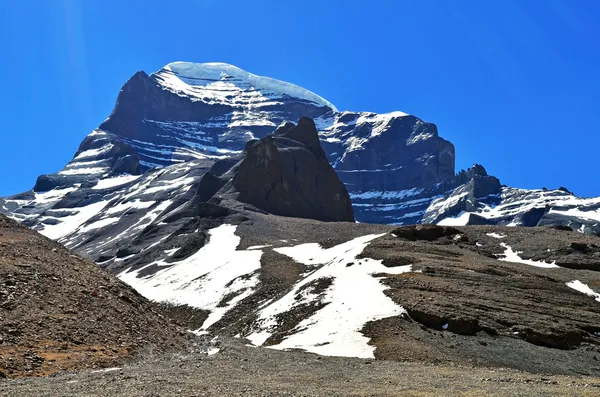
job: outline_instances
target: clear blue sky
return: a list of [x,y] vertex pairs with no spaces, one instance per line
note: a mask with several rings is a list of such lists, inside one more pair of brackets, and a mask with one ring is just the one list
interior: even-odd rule
[[227,62],[257,74],[266,75],[299,84],[330,100],[340,109],[382,112],[401,110],[438,124],[440,135],[452,141],[457,149],[457,169],[479,162],[506,184],[524,188],[565,186],[583,196],[600,195],[599,169],[600,123],[600,0],[414,0],[364,1],[304,0],[300,1],[196,0],[162,1],[88,0],[0,0],[0,77],[0,196],[31,189],[38,174],[56,172],[72,157],[82,139],[109,115],[121,85],[137,70],[153,71],[172,61]]

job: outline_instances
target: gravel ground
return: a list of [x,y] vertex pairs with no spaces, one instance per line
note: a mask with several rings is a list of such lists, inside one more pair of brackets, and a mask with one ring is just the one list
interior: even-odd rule
[[600,394],[600,378],[555,376],[523,373],[512,370],[440,366],[347,358],[324,357],[298,352],[283,352],[244,346],[241,341],[228,339],[215,343],[221,350],[212,356],[199,352],[184,356],[147,357],[136,363],[112,371],[71,373],[43,378],[6,381],[0,384],[0,396],[133,396],[148,397],[171,396],[400,396],[458,395],[463,396],[596,396]]
[[176,327],[169,319],[157,312],[160,308],[141,296],[129,286],[102,270],[93,263],[75,255],[63,246],[0,214],[0,377],[40,376],[62,371],[115,365],[129,359],[138,351],[151,349],[164,352],[186,351],[190,341],[184,328]]

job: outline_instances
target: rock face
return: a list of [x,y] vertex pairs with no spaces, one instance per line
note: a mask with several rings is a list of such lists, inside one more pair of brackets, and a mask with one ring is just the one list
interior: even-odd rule
[[245,159],[241,162],[233,181],[233,185],[240,194],[239,199],[273,214],[329,221],[354,221],[352,206],[348,193],[328,161],[320,145],[317,131],[312,119],[302,118],[297,126],[286,124],[281,127],[273,134],[247,147]]

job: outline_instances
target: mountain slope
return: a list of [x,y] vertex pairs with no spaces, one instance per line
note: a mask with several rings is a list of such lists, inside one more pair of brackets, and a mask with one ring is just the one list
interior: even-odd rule
[[600,313],[597,273],[600,263],[597,237],[543,228],[508,228],[485,226],[452,229],[439,227],[416,229],[377,225],[328,222],[324,223],[307,219],[287,218],[251,212],[237,226],[226,217],[208,230],[202,243],[169,239],[152,249],[155,254],[120,268],[119,277],[150,298],[210,311],[209,317],[195,332],[246,338],[251,344],[280,350],[299,349],[324,355],[469,364],[510,367],[537,372],[596,374],[593,357],[599,353],[598,324]]
[[159,351],[179,351],[187,349],[188,341],[183,329],[176,327],[156,312],[153,305],[128,286],[101,270],[96,265],[73,254],[59,244],[50,240],[0,214],[0,343],[0,373],[6,377],[48,374],[61,370],[115,365],[146,349],[155,349]]

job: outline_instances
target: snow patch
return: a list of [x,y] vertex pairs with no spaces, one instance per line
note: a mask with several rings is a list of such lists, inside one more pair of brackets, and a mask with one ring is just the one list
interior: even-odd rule
[[[167,302],[179,305],[185,304],[193,307],[212,311],[201,329],[204,330],[222,318],[224,314],[242,299],[252,294],[259,281],[254,273],[260,268],[261,250],[245,251],[236,251],[241,239],[235,233],[237,226],[225,224],[209,231],[209,242],[197,252],[188,258],[178,262],[168,263],[161,261],[154,262],[138,270],[129,269],[119,274],[118,278],[130,285],[145,297],[156,301]],[[154,265],[169,266],[149,276],[140,278],[139,273],[144,269]],[[236,295],[223,306],[218,307],[222,300],[231,294]]]
[[91,371],[91,373],[101,373],[112,372],[122,370],[122,368],[120,367],[111,367],[113,368],[109,368],[97,370]]
[[106,200],[86,206],[73,209],[74,213],[69,216],[58,218],[54,218],[57,223],[55,224],[43,224],[43,229],[37,230],[43,235],[54,240],[58,240],[74,231],[103,209],[108,203]]
[[265,248],[273,246],[269,244],[267,245],[257,245],[248,247],[247,250],[253,250]]
[[101,174],[105,173],[108,169],[109,168],[103,167],[93,167],[87,168],[81,167],[83,168],[66,168],[60,171],[58,174],[65,175],[78,175]]
[[[411,271],[411,265],[392,268],[386,267],[378,259],[355,259],[371,241],[385,234],[363,236],[325,250],[319,244],[303,244],[292,247],[276,248],[277,252],[289,256],[298,262],[312,267],[322,266],[312,271],[287,294],[281,298],[267,305],[259,313],[257,323],[260,328],[246,337],[255,345],[263,345],[277,328],[277,315],[287,312],[303,302],[315,302],[319,297],[310,292],[306,286],[321,279],[333,279],[332,284],[324,293],[321,302],[326,305],[303,321],[294,329],[294,333],[283,340],[280,344],[268,347],[276,349],[286,349],[297,348],[323,355],[373,358],[375,347],[368,344],[370,340],[360,332],[367,322],[405,314],[405,310],[390,299],[383,293],[387,288],[372,274],[399,274]],[[360,294],[356,292],[360,285]]]
[[126,184],[135,180],[141,176],[139,175],[124,175],[120,176],[109,178],[99,180],[97,184],[91,189],[96,190],[106,189]]
[[445,218],[436,224],[443,226],[464,226],[468,224],[470,217],[470,213],[462,211],[457,217],[451,217]]
[[560,267],[556,265],[555,262],[551,263],[547,263],[542,261],[527,260],[520,258],[519,254],[523,252],[516,252],[512,250],[512,248],[505,243],[501,243],[500,245],[505,248],[504,258],[499,258],[500,261],[519,263],[526,264],[532,266],[543,268],[556,268]]
[[584,294],[594,298],[596,301],[600,302],[600,293],[598,293],[594,291],[587,285],[578,280],[574,280],[566,283],[568,287],[578,291]]

